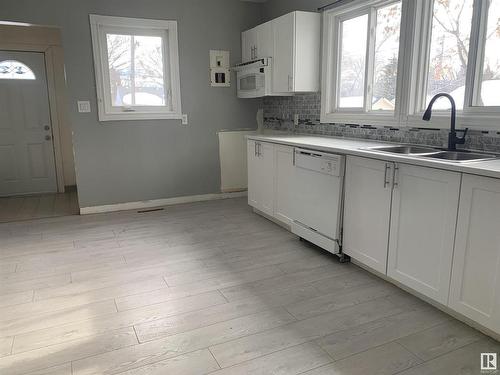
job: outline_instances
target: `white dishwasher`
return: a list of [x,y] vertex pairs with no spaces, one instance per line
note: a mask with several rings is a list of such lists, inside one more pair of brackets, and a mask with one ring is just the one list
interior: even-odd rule
[[294,215],[291,227],[293,233],[335,254],[339,253],[343,187],[343,182],[345,163],[345,156],[296,148],[294,154],[295,175],[293,188],[294,206]]

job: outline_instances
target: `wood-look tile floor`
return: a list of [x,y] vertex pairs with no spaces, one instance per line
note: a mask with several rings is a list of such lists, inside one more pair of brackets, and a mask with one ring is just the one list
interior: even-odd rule
[[340,374],[480,374],[480,352],[500,352],[498,343],[391,285],[350,264],[340,264],[334,256],[304,243],[288,232],[251,212],[243,198],[168,207],[163,211],[146,213],[128,212],[27,221],[0,225],[0,374],[9,375],[178,374]]
[[33,219],[45,218],[62,216],[75,215],[79,214],[78,198],[76,190],[71,189],[64,193],[41,194],[24,196],[0,197],[0,223]]

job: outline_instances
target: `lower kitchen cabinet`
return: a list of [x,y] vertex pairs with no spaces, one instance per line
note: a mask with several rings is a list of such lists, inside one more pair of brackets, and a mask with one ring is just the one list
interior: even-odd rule
[[500,180],[490,178],[468,175],[463,175],[462,186],[457,227],[457,231],[450,290],[449,307],[488,328],[496,332],[500,332]]
[[275,144],[275,166],[276,170],[275,175],[275,205],[274,214],[275,218],[288,225],[292,224],[294,202],[293,191],[294,181],[293,183],[295,169],[294,164],[294,147],[281,145]]
[[348,156],[346,162],[345,191],[343,233],[343,249],[344,253],[377,271],[386,274],[388,243],[392,189],[393,163],[364,158]]
[[390,277],[432,299],[443,304],[447,304],[448,298],[460,188],[461,174],[447,171],[404,164],[396,164],[394,176],[387,274]]
[[274,196],[275,192],[274,185],[275,178],[274,157],[274,148],[273,144],[249,140],[247,143],[248,169],[248,204],[268,215],[273,215],[274,211]]

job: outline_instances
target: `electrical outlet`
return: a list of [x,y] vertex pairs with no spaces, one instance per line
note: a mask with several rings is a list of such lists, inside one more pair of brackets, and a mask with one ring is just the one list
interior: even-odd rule
[[299,122],[299,114],[294,114],[294,117],[293,122],[295,126],[298,126]]
[[182,125],[188,125],[188,118],[187,114],[182,114],[182,118],[181,121]]

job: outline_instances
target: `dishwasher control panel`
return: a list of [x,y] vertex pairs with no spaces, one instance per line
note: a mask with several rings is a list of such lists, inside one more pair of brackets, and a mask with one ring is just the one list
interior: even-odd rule
[[296,167],[306,169],[317,172],[334,176],[343,176],[343,164],[344,156],[308,150],[296,148],[294,155],[295,159],[294,159]]

